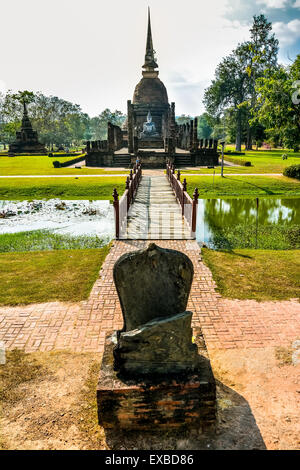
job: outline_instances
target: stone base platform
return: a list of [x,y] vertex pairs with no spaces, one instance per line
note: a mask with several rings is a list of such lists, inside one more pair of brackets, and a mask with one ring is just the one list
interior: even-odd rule
[[147,149],[149,150],[139,150],[138,149],[137,156],[132,157],[131,163],[133,164],[136,162],[136,158],[138,157],[140,159],[142,166],[142,168],[149,169],[160,169],[158,168],[164,169],[166,166],[166,161],[169,157],[169,156],[166,152],[157,150],[151,150]]
[[177,428],[185,426],[196,426],[203,431],[214,429],[216,417],[216,386],[201,329],[197,328],[194,332],[196,343],[198,347],[199,371],[184,377],[176,376],[171,378],[131,380],[120,377],[113,369],[113,349],[115,345],[113,341],[113,334],[111,333],[106,336],[105,346],[97,389],[98,421],[105,428],[114,428],[142,430],[164,429]]

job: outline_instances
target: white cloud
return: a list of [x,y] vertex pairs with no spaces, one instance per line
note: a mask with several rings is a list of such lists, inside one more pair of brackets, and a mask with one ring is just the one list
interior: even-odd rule
[[292,6],[295,8],[300,8],[300,0],[296,0],[296,1]]
[[296,40],[300,38],[300,20],[298,19],[294,19],[287,23],[281,22],[275,22],[273,25],[273,29],[276,35],[280,41],[281,46],[285,46],[293,44]]
[[[264,5],[268,8],[275,8],[279,9],[284,8],[287,6],[288,2],[288,0],[256,0],[256,3],[259,5]],[[300,0],[296,0],[298,1]]]

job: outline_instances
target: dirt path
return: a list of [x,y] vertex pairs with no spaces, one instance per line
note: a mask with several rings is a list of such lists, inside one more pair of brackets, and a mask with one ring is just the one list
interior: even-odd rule
[[281,362],[274,347],[257,349],[217,350],[211,351],[211,362],[217,381],[218,420],[216,434],[202,434],[200,429],[172,432],[143,432],[137,433],[105,432],[97,423],[97,414],[95,398],[95,391],[101,356],[94,353],[69,353],[65,352],[35,353],[29,355],[31,360],[35,359],[42,367],[35,379],[22,383],[14,389],[13,399],[4,403],[1,422],[0,449],[119,449],[123,450],[140,449],[228,449],[300,449],[299,404],[299,370],[288,361]]

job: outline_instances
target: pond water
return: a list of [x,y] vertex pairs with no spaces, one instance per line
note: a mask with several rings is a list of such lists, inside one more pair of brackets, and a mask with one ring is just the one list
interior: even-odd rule
[[[26,201],[0,201],[0,233],[14,233],[24,231],[47,229],[56,233],[72,235],[76,236],[81,235],[96,235],[100,237],[112,238],[114,233],[114,218],[113,207],[108,200],[99,200],[95,201],[81,200],[69,200],[52,199],[48,200],[38,200],[30,202]],[[5,218],[1,218],[1,214],[5,214]]]
[[[0,201],[0,228],[0,233],[13,233],[23,231],[46,229],[52,230],[57,233],[73,235],[94,235],[111,239],[114,234],[114,214],[112,204],[107,200],[90,201],[86,200],[70,200],[50,199],[52,200],[22,201]],[[197,241],[212,246],[212,239],[214,228],[231,227],[238,225],[255,225],[257,220],[258,225],[289,225],[300,224],[300,198],[286,198],[282,199],[260,198],[257,210],[256,199],[199,199],[198,204],[197,231]]]
[[300,224],[300,198],[283,198],[279,199],[267,198],[258,198],[258,207],[255,199],[246,199],[238,198],[236,199],[199,199],[198,203],[197,224],[197,229],[196,236],[198,242],[203,242],[211,246],[214,227],[218,228],[227,227],[233,227],[239,225],[244,225],[248,226],[253,225],[273,225],[288,226],[296,224]]

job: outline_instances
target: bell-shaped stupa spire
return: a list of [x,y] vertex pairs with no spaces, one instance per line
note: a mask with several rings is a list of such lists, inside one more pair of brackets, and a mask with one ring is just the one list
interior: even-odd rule
[[143,68],[147,70],[148,71],[154,71],[158,66],[155,59],[155,52],[153,48],[152,34],[151,30],[150,9],[148,6],[148,23],[147,40],[146,45],[145,64],[144,62]]

